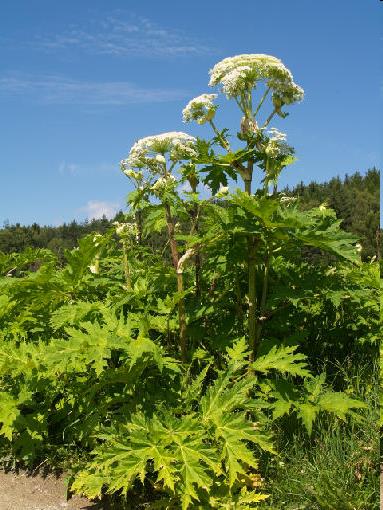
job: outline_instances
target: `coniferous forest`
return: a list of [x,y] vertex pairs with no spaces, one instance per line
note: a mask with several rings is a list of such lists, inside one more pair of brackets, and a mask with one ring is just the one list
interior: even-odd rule
[[[362,245],[362,258],[367,259],[375,255],[380,259],[380,227],[379,223],[380,185],[380,173],[378,169],[373,168],[362,174],[358,172],[348,175],[343,179],[336,177],[325,183],[312,182],[307,184],[302,183],[292,188],[287,188],[282,191],[287,194],[298,198],[300,207],[304,210],[316,206],[326,204],[335,211],[338,218],[342,220],[342,228],[358,236]],[[116,221],[121,221],[125,218],[123,212],[119,212],[113,219],[102,218],[83,222],[74,221],[56,227],[34,224],[27,226],[5,222],[0,230],[0,250],[4,253],[20,252],[28,248],[46,248],[51,250],[62,259],[66,249],[73,249],[82,237],[93,232],[104,234]]]

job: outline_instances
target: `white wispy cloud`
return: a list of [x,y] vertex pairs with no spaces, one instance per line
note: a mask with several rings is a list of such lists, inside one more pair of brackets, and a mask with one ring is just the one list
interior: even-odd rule
[[137,16],[122,11],[118,11],[102,20],[91,20],[86,25],[80,26],[73,25],[62,33],[37,37],[34,44],[47,50],[70,49],[79,48],[93,54],[98,54],[119,56],[150,57],[167,57],[204,55],[215,53],[213,48],[178,30],[162,27],[147,18]]
[[143,88],[129,82],[119,81],[98,82],[94,81],[83,81],[55,75],[34,76],[17,73],[9,73],[0,77],[0,94],[27,96],[31,96],[39,102],[50,104],[102,105],[108,106],[141,103],[153,103],[174,101],[186,98],[191,94],[187,91],[178,89],[157,89]]
[[118,162],[114,163],[98,163],[94,164],[88,163],[77,163],[62,161],[59,165],[58,172],[63,175],[71,175],[73,176],[81,174],[85,174],[106,173],[116,172],[119,170],[119,166]]
[[73,163],[66,163],[64,160],[59,166],[59,173],[62,174],[67,174],[74,175],[78,173],[81,167],[77,164]]
[[86,213],[88,219],[99,219],[104,216],[110,219],[114,217],[116,213],[120,210],[121,206],[118,202],[111,202],[95,200],[89,200],[86,205],[80,208],[80,211]]

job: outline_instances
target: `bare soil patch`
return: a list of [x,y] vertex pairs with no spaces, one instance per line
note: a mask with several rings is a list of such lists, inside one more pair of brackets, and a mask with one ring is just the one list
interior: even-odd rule
[[57,478],[53,475],[49,475],[45,477],[40,475],[32,476],[25,473],[18,473],[0,471],[0,510],[102,510],[102,507],[84,498],[75,496],[67,501],[65,481],[62,477]]

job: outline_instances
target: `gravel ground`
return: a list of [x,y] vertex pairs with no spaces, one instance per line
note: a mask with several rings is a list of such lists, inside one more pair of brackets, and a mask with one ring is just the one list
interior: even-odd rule
[[45,478],[39,475],[35,476],[29,476],[24,473],[16,474],[12,472],[5,473],[4,471],[0,471],[0,510],[103,510],[100,506],[90,502],[89,500],[75,496],[67,501],[66,498],[66,489],[64,480],[50,475]]

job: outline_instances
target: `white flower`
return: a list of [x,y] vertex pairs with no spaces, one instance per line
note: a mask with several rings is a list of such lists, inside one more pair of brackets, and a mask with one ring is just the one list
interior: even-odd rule
[[121,167],[123,171],[124,174],[128,177],[137,181],[141,181],[143,177],[143,175],[141,171],[135,171],[131,169],[125,169],[126,163],[127,165],[126,160],[122,160],[121,163]]
[[248,66],[238,66],[223,76],[221,80],[222,88],[224,92],[228,98],[233,97],[240,95],[242,91],[250,86],[251,89],[254,85],[254,78],[252,75],[252,69]]
[[189,122],[195,120],[199,124],[203,124],[210,120],[212,120],[215,114],[217,107],[213,102],[217,95],[218,94],[204,94],[192,99],[186,106],[182,111],[183,117],[183,122]]
[[126,223],[114,222],[113,225],[115,226],[116,234],[121,237],[134,237],[134,239],[137,235],[137,225],[134,223]]
[[[197,139],[183,132],[168,132],[157,135],[145,137],[137,141],[132,147],[127,158],[124,160],[124,165],[131,168],[139,168],[148,167],[153,173],[159,173],[159,166],[162,166],[165,158],[164,156],[167,152],[171,160],[175,161],[179,161],[183,159],[189,159],[197,154],[194,148]],[[156,156],[163,156],[159,159],[156,159]]]
[[269,137],[270,135],[270,140],[277,141],[286,141],[287,135],[284,133],[275,128],[270,128],[268,131]]
[[102,240],[102,235],[100,234],[95,234],[93,237],[93,242],[96,248],[97,247],[100,245],[101,238]]
[[255,73],[257,73],[261,78],[261,75],[265,74],[265,71],[269,66],[281,64],[281,61],[275,57],[261,54],[244,54],[226,58],[216,64],[210,71],[211,78],[210,79],[209,85],[212,86],[218,85],[227,74],[239,67],[247,66],[249,68],[253,68]]
[[162,154],[158,154],[157,156],[156,154],[155,160],[160,163],[162,164],[166,164],[166,160],[164,156]]
[[268,132],[270,137],[267,142],[265,147],[265,151],[266,155],[270,158],[277,158],[277,157],[291,154],[291,150],[290,146],[286,142],[286,134],[281,132],[275,128],[271,128]]
[[175,188],[177,183],[176,179],[173,175],[169,174],[168,175],[161,177],[151,186],[151,190],[155,195],[160,196],[164,193],[174,191]]
[[229,188],[224,186],[220,186],[220,187],[216,195],[217,198],[221,198],[225,196],[229,193]]
[[280,202],[283,203],[288,204],[297,201],[297,197],[292,197],[284,195],[280,197]]
[[279,107],[283,104],[288,104],[302,100],[304,95],[303,89],[294,83],[292,74],[279,59],[273,56],[261,54],[243,54],[237,56],[226,58],[216,64],[210,72],[209,86],[222,85],[223,91],[229,98],[238,96],[246,91],[250,91],[259,82],[264,82],[266,86],[272,89],[274,104]]
[[363,248],[361,244],[360,243],[356,243],[355,247],[357,252],[359,253],[361,252]]

